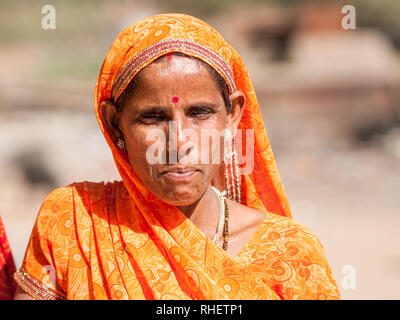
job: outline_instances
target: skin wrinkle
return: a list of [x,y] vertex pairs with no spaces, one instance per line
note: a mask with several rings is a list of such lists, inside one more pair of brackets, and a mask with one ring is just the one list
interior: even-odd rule
[[[218,74],[213,68],[203,61],[195,57],[189,56],[179,52],[173,52],[160,57],[151,63],[159,63],[167,61],[170,63],[174,57],[183,57],[194,60],[207,69],[216,83],[219,89],[224,100],[224,102],[228,112],[230,112],[232,108],[231,102],[229,98],[229,90],[227,85],[223,77]],[[114,102],[118,110],[122,109],[124,105],[126,100],[128,100],[136,89],[136,83],[140,80],[140,76],[141,72],[139,71],[137,75],[133,78],[119,98]]]
[[[189,179],[182,181],[163,173],[171,164],[158,164],[150,165],[145,158],[146,151],[153,142],[145,139],[150,129],[161,129],[168,138],[170,120],[176,123],[176,134],[172,136],[173,141],[167,141],[167,152],[177,152],[186,141],[182,133],[184,129],[194,130],[199,138],[202,130],[218,130],[238,128],[245,101],[243,93],[238,91],[230,95],[231,112],[229,113],[220,88],[206,64],[183,55],[159,60],[142,69],[134,79],[134,90],[124,98],[124,106],[119,109],[110,101],[103,101],[102,110],[106,125],[113,138],[123,137],[126,143],[127,153],[132,167],[149,190],[160,199],[175,206],[197,225],[203,233],[212,238],[215,232],[218,216],[210,212],[219,212],[219,202],[211,187],[212,182],[215,186],[216,177],[221,177],[222,164],[202,164],[199,159],[196,165],[189,165],[196,171]],[[232,244],[229,249],[231,253],[237,253],[264,217],[264,213],[227,200],[230,211],[230,229],[232,236]],[[213,144],[209,143],[209,155],[216,153]],[[182,158],[190,156],[194,149],[190,149]],[[220,159],[223,159],[223,148],[219,147]],[[170,97],[179,97],[175,104]]]
[[[184,128],[189,128],[199,133],[201,129],[213,128],[221,130],[228,126],[223,100],[216,86],[208,72],[202,65],[191,59],[183,58],[175,58],[167,64],[162,62],[150,65],[146,70],[145,68],[138,83],[138,88],[127,102],[126,107],[132,100],[133,102],[129,109],[142,109],[141,105],[156,105],[166,106],[165,120],[176,121],[178,136],[174,139],[177,149],[185,142],[180,134]],[[150,167],[149,175],[141,176],[150,189],[159,197],[174,205],[183,205],[192,203],[204,192],[205,186],[217,172],[216,166],[206,166],[202,165],[196,166],[200,172],[197,177],[193,177],[192,185],[179,185],[170,191],[169,185],[170,181],[165,181],[164,177],[160,176],[158,165]],[[137,124],[135,128],[133,139],[130,139],[126,122],[122,120],[121,125],[127,145],[129,157],[143,159],[132,164],[135,169],[149,169],[148,166],[139,168],[137,163],[147,163],[143,156],[143,150],[137,146],[136,141],[144,141],[149,128],[161,128],[167,134],[167,121],[149,125]],[[185,113],[188,104],[207,104],[216,106],[212,114],[201,117],[188,117]],[[180,91],[180,103],[175,106],[170,106],[164,98]],[[156,94],[157,88],[154,84],[165,88],[160,94]],[[129,108],[123,108],[120,114],[122,119],[125,115],[124,110]],[[163,194],[159,187],[160,183],[167,194]],[[134,151],[130,156],[130,150],[140,150],[140,155]],[[176,71],[172,80],[171,78],[171,69]],[[151,180],[157,181],[158,186],[154,185]],[[182,90],[182,84],[186,84],[186,89]],[[140,104],[141,100],[148,102]],[[178,202],[174,199],[183,199]],[[154,93],[149,96],[148,92]],[[131,143],[132,148],[128,148]]]
[[[108,291],[111,299],[223,299],[310,299],[341,298],[320,243],[310,230],[291,219],[291,213],[265,129],[252,82],[242,58],[212,27],[197,18],[181,14],[163,14],[140,20],[124,29],[112,44],[103,62],[95,88],[95,112],[101,131],[109,145],[122,181],[106,182],[80,182],[52,191],[42,204],[27,249],[22,267],[15,277],[22,287],[47,279],[42,267],[53,264],[59,270],[56,287],[60,289],[53,294],[74,299],[106,299]],[[132,139],[155,128],[167,133],[171,120],[179,118],[181,128],[212,128],[216,126],[254,130],[254,170],[241,178],[242,204],[229,200],[229,242],[227,252],[212,242],[218,216],[216,196],[207,184],[192,184],[193,178],[206,177],[204,170],[181,184],[162,180],[156,183],[150,174],[148,182],[144,184],[144,176],[156,169],[143,163],[140,157],[147,146],[146,141]],[[196,48],[190,55],[200,56],[218,69],[220,64],[211,57],[221,56],[234,76],[231,87],[241,91],[228,92],[233,111],[228,110],[224,94],[213,76],[208,64],[203,64],[206,73],[183,77],[173,69],[175,56],[163,59],[171,66],[169,77],[153,79],[159,70],[152,59],[163,51],[156,52],[158,42],[171,49],[182,50],[181,44],[187,43]],[[130,70],[136,75],[140,68],[139,76],[133,79],[132,101],[126,98],[124,108],[117,110],[112,100],[113,83],[120,76],[127,81],[133,75],[120,72]],[[199,197],[192,202],[179,196],[185,189],[190,192],[197,192]],[[100,236],[95,239],[70,237],[72,233],[88,234],[93,232]],[[80,222],[69,227],[63,222],[79,212]],[[133,70],[126,68],[135,56],[144,64]],[[121,150],[116,143],[118,138],[132,140],[125,150]],[[86,248],[82,254],[91,256],[91,264],[87,265],[77,254],[81,248]],[[30,290],[30,294],[39,299],[46,299],[47,291]],[[221,190],[225,189],[222,170],[222,181],[212,176],[212,184]],[[193,111],[206,109],[212,111],[202,116],[195,116]],[[166,200],[176,203],[186,201],[186,205],[167,205]],[[71,189],[76,190],[76,200],[70,197]],[[179,102],[173,104],[171,98],[179,95]],[[170,166],[157,166],[161,171]],[[161,195],[154,195],[157,186]],[[47,223],[59,218],[59,223]],[[167,151],[174,152],[172,144]],[[187,63],[197,60],[186,58]],[[178,142],[179,133],[173,138]],[[149,181],[156,187],[149,188]],[[40,239],[38,248],[35,239]]]

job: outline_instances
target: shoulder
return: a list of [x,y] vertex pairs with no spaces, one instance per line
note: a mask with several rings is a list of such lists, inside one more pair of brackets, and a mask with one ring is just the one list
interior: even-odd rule
[[253,208],[243,205],[229,199],[228,203],[229,209],[231,213],[231,216],[241,228],[252,226],[258,226],[257,231],[265,236],[266,233],[279,233],[290,234],[289,230],[307,230],[307,228],[300,224],[295,221],[291,218],[279,215],[274,213],[268,212],[263,212]]
[[284,239],[287,244],[286,248],[291,245],[295,246],[300,247],[309,251],[323,251],[322,245],[315,233],[308,227],[298,222],[291,218],[282,216],[272,213],[268,212],[265,217],[264,223],[266,228],[264,229],[268,234],[269,239]]
[[272,280],[276,283],[275,288],[278,294],[286,299],[340,299],[340,293],[327,260],[324,248],[315,234],[307,227],[302,224],[297,222],[290,218],[276,215],[272,213],[268,213],[260,230],[259,237],[255,242],[255,254],[271,272]]
[[293,248],[295,247],[305,249],[308,251],[323,251],[322,245],[315,233],[308,227],[296,221],[292,218],[283,216],[269,212],[268,211],[265,215],[260,232],[263,234],[263,238],[267,241],[272,241],[274,242],[279,241],[286,244],[286,248]]
[[[121,189],[122,181],[107,182],[92,182],[84,181],[82,182],[76,182],[69,185],[57,188],[50,192],[44,200],[41,206],[36,222],[36,226],[39,232],[44,233],[54,231],[53,228],[57,227],[58,231],[65,231],[63,227],[71,224],[77,208],[90,208],[92,203],[106,198],[108,194],[114,194],[116,190]],[[83,212],[87,213],[91,210],[79,210],[82,215]]]
[[232,200],[228,200],[228,206],[230,213],[230,219],[233,223],[231,231],[233,233],[238,233],[242,230],[255,230],[263,221],[265,217],[265,213],[252,208],[248,207],[237,202]]
[[107,194],[114,194],[118,190],[124,187],[124,186],[122,181],[104,182],[105,181],[98,182],[94,182],[84,181],[82,182],[75,182],[64,188],[70,188],[73,194],[81,198],[85,198],[89,197],[95,200],[99,198],[103,198]]
[[294,219],[269,212],[265,213],[236,203],[234,206],[237,206],[240,211],[241,219],[245,219],[247,222],[241,225],[257,225],[253,236],[256,240],[257,246],[260,248],[264,246],[268,248],[272,245],[280,244],[281,248],[286,247],[288,253],[291,254],[298,250],[312,252],[321,252],[323,255],[323,247],[317,236],[306,226],[294,220]]
[[302,265],[318,264],[323,265],[327,265],[326,257],[324,248],[316,235],[306,226],[290,218],[269,212],[267,212],[252,237],[252,243],[250,251],[260,257],[271,259],[270,261],[275,261],[296,260]]
[[68,206],[72,205],[72,202],[78,198],[83,199],[88,199],[90,198],[94,200],[104,197],[106,193],[111,194],[115,193],[117,190],[121,190],[123,187],[122,181],[106,182],[94,182],[85,181],[81,182],[75,182],[69,185],[57,188],[50,192],[43,202],[42,206],[49,206],[58,207],[63,205]]

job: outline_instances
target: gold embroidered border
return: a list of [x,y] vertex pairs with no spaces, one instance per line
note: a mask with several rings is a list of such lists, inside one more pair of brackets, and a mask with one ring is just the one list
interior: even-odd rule
[[31,276],[27,273],[25,269],[21,267],[21,269],[14,273],[14,279],[19,286],[26,292],[34,298],[41,300],[65,300],[65,297],[58,294],[52,290],[47,288],[43,288],[42,283]]
[[156,43],[142,51],[130,60],[117,76],[114,81],[112,87],[112,96],[116,101],[134,75],[142,66],[150,60],[165,53],[174,52],[190,53],[195,55],[209,64],[219,72],[227,82],[231,93],[236,91],[236,86],[234,80],[233,72],[228,63],[220,56],[205,46],[196,43],[191,41],[178,39],[167,39]]

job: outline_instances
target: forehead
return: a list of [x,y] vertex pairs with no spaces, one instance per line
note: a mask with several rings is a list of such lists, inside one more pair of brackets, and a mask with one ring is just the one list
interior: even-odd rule
[[208,71],[207,67],[204,63],[197,59],[191,58],[191,57],[172,54],[168,54],[156,60],[146,67],[139,73],[150,75],[155,72],[157,76],[164,76],[173,73],[179,74],[183,76],[188,75],[198,75],[204,73],[204,71]]
[[219,82],[215,77],[213,70],[208,64],[196,58],[189,57],[185,55],[175,55],[174,53],[170,55],[165,55],[154,61],[137,73],[120,97],[118,105],[122,106],[126,104],[135,109],[139,106],[150,105],[166,106],[170,104],[174,97],[178,97],[180,103],[186,104],[205,102],[219,105],[225,103]]
[[184,56],[177,56],[169,54],[153,62],[139,72],[136,77],[137,86],[156,87],[159,89],[175,88],[175,90],[180,89],[184,86],[186,87],[204,85],[207,89],[213,88],[217,89],[217,85],[206,64],[196,59]]

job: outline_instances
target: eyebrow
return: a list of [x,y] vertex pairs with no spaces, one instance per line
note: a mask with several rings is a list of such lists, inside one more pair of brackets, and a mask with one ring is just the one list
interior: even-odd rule
[[213,103],[194,103],[196,104],[192,104],[187,107],[190,108],[203,107],[218,108],[218,105]]
[[158,113],[165,112],[168,108],[169,107],[152,106],[150,107],[144,107],[143,109],[139,110],[135,110],[136,112],[140,114],[147,113]]
[[[133,112],[138,114],[155,113],[160,113],[168,111],[171,107],[153,106],[149,106],[147,107],[140,108],[140,110],[136,109],[131,110],[133,111]],[[215,109],[218,108],[218,105],[213,103],[203,102],[199,102],[201,103],[196,103],[185,106],[184,109],[190,109],[194,108],[207,107]]]

